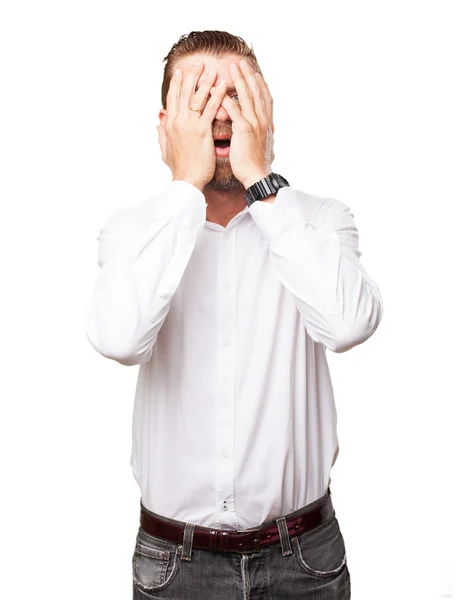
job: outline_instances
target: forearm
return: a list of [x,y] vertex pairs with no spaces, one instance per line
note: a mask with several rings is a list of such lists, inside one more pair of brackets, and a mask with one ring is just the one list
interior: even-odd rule
[[282,283],[294,296],[298,309],[304,318],[305,326],[310,337],[335,352],[343,352],[363,342],[372,335],[381,320],[383,309],[381,294],[374,280],[368,275],[359,259],[361,254],[358,248],[358,233],[349,207],[338,201],[326,200],[315,218],[306,218],[295,192],[290,188],[282,188],[275,203],[265,206],[258,206],[252,213],[257,223],[269,240],[271,260]]
[[155,340],[169,310],[171,300],[179,284],[195,245],[197,235],[206,218],[206,203],[203,194],[192,185],[177,181],[172,183],[162,195],[152,198],[137,206],[114,213],[101,230],[99,238],[99,260],[100,272],[85,316],[85,331],[91,345],[102,355],[126,365],[140,364],[150,359]]

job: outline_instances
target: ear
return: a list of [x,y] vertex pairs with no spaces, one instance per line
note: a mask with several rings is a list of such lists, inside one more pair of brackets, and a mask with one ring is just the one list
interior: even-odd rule
[[161,109],[159,112],[159,116],[160,126],[161,124],[164,128],[165,127],[167,118],[167,110],[165,109]]

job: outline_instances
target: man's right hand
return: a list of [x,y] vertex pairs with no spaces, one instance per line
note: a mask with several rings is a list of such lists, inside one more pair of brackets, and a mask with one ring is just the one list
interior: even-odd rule
[[[157,127],[163,160],[168,165],[172,172],[174,180],[183,180],[192,184],[202,191],[205,186],[213,177],[216,166],[216,158],[212,127],[212,123],[223,100],[226,89],[226,81],[219,81],[216,90],[207,101],[216,76],[216,71],[199,78],[205,64],[201,61],[198,65],[193,65],[184,78],[182,73],[175,73],[171,79],[167,97],[167,119],[164,127],[162,124]],[[190,107],[199,108],[201,112],[192,111]],[[196,85],[200,88],[195,92]]]

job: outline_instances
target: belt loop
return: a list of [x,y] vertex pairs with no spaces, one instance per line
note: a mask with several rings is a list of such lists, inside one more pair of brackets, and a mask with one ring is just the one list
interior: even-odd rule
[[220,536],[218,539],[219,550],[224,552],[228,551],[228,544],[229,532],[225,531],[220,531],[222,532],[219,532]]
[[213,551],[217,551],[217,531],[215,530],[210,530],[209,533],[209,549]]
[[292,554],[292,549],[291,547],[289,533],[287,527],[286,521],[286,517],[282,517],[275,520],[277,524],[280,536],[281,546],[283,556]]
[[184,560],[191,561],[192,547],[195,524],[185,523],[183,540],[182,553],[181,559]]

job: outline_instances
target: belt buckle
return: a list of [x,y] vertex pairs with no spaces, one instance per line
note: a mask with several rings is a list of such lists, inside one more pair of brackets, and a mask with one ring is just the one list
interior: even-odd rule
[[259,535],[260,530],[258,527],[257,529],[243,530],[234,530],[238,533],[254,533],[254,550],[242,550],[236,551],[241,554],[258,553],[261,551],[260,540],[260,533]]

